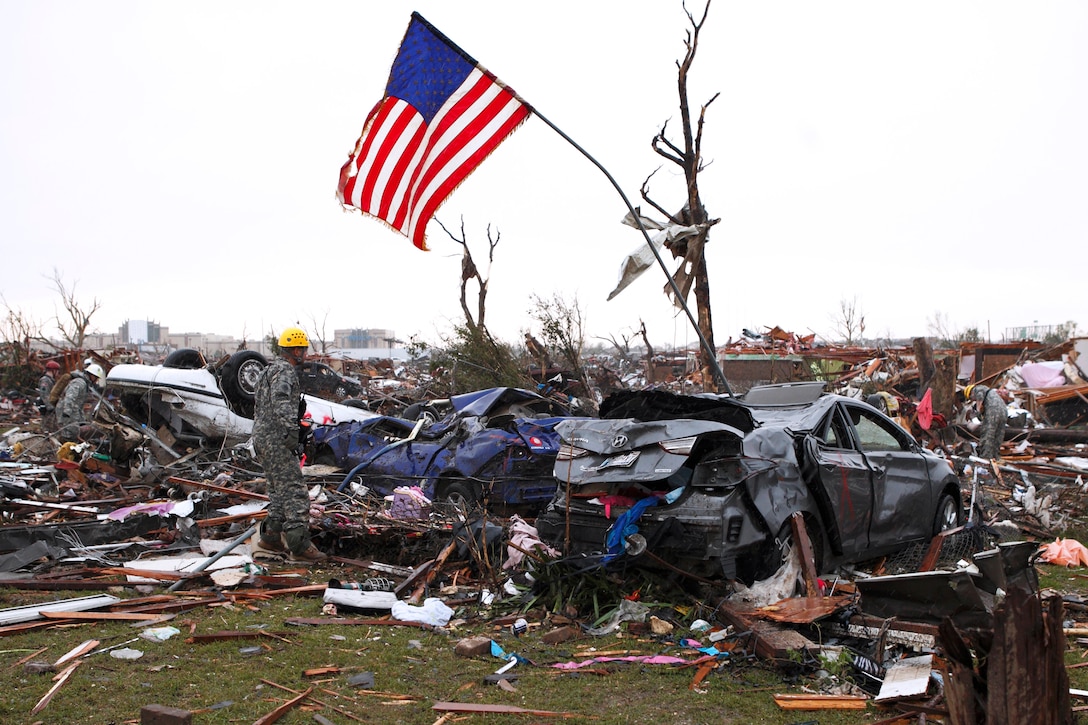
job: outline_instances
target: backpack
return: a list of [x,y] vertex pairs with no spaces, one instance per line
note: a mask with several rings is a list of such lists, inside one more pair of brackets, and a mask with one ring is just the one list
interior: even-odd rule
[[59,402],[65,390],[72,378],[71,373],[65,373],[55,383],[49,393],[49,404],[55,407]]

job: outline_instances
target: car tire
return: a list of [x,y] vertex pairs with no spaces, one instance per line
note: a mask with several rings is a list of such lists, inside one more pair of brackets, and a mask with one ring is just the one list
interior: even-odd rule
[[478,492],[473,485],[463,481],[453,481],[442,487],[441,497],[448,506],[466,514],[478,506],[479,499]]
[[420,402],[408,406],[403,413],[404,418],[410,420],[415,421],[424,420],[424,427],[432,425],[442,418],[441,414],[433,405]]
[[206,361],[202,353],[198,350],[190,348],[182,348],[169,353],[162,363],[164,368],[189,369],[197,369],[205,367]]
[[314,465],[323,465],[335,467],[339,467],[332,450],[326,446],[324,446],[315,453],[313,461]]
[[949,493],[944,493],[940,498],[937,507],[934,522],[933,533],[934,537],[944,531],[958,527],[963,524],[963,512],[955,496]]
[[223,366],[220,373],[220,384],[225,397],[230,403],[247,411],[252,411],[257,381],[261,372],[268,364],[267,360],[260,353],[250,350],[245,350],[234,353]]

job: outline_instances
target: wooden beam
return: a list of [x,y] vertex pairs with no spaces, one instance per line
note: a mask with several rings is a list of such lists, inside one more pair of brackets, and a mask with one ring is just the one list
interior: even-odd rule
[[805,525],[803,513],[796,512],[790,516],[790,523],[794,542],[800,556],[803,579],[805,583],[807,597],[820,597],[820,592],[815,564],[814,554],[810,538]]

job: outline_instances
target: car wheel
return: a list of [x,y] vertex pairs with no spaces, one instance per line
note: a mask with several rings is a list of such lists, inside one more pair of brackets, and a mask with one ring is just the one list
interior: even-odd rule
[[471,511],[477,506],[479,498],[478,493],[472,485],[462,481],[453,481],[443,488],[442,497],[447,504],[452,508],[462,513],[466,514]]
[[338,467],[338,464],[332,450],[327,447],[322,447],[315,455],[313,461],[314,465],[323,465],[327,466]]
[[338,385],[334,391],[334,396],[339,400],[346,398],[348,394],[346,387],[342,385]]
[[439,412],[433,405],[421,403],[415,403],[405,408],[403,415],[405,419],[416,421],[423,420],[425,427],[432,425],[438,421],[442,417]]
[[252,405],[256,389],[257,382],[262,371],[268,364],[266,360],[260,353],[250,350],[243,350],[232,355],[222,368],[220,379],[223,392],[229,402],[244,408]]
[[174,351],[167,355],[163,362],[163,367],[171,368],[190,369],[198,369],[204,367],[206,363],[204,356],[200,351],[190,348],[183,348]]
[[946,493],[940,497],[935,516],[933,533],[935,536],[944,531],[958,527],[962,524],[962,511],[955,497],[952,494]]

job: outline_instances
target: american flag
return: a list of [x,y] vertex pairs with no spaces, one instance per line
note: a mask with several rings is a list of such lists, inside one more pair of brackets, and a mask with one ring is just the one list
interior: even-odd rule
[[414,13],[391,70],[384,97],[370,113],[354,149],[341,171],[338,189],[339,201],[380,219],[411,239],[416,247],[426,250],[425,234],[427,223],[446,198],[493,150],[529,116],[533,109],[510,89],[437,30],[418,13]]

